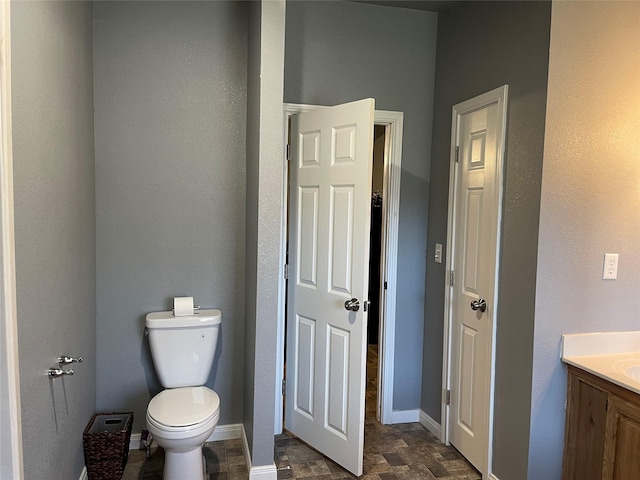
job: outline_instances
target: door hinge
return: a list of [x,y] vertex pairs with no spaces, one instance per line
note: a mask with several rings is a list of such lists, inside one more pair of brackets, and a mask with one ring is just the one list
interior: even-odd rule
[[445,405],[450,405],[451,393],[450,389],[447,389],[445,392]]
[[458,162],[459,162],[459,146],[456,146],[455,149],[455,161]]
[[284,396],[286,393],[286,380],[284,377],[282,380],[282,395]]
[[286,160],[289,161],[290,161],[290,144],[287,144],[286,147]]
[[388,286],[388,284],[386,280],[384,283],[384,290],[387,290]]
[[454,286],[454,272],[452,269],[450,272],[449,280],[449,284],[450,286]]
[[290,265],[286,264],[284,266],[284,279],[288,279],[289,273],[289,266]]

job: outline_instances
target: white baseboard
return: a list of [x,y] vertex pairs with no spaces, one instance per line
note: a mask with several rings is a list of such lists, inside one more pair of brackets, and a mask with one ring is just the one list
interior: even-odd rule
[[246,463],[249,471],[249,480],[277,480],[277,469],[275,463],[270,465],[260,466],[253,466],[247,437],[243,425],[242,426],[241,432]]
[[487,480],[499,480],[497,476],[496,476],[492,473],[490,473],[487,478]]
[[249,474],[249,480],[277,480],[277,469],[275,464],[271,465],[256,467],[251,467]]
[[242,436],[243,450],[245,455],[245,459],[249,472],[251,469],[252,462],[251,459],[251,455],[248,443],[248,440],[246,436],[246,432],[243,426],[242,431]]
[[414,410],[396,410],[392,411],[391,416],[391,424],[408,423],[415,423],[419,421],[420,416],[420,412],[419,408]]
[[[230,424],[228,425],[220,425],[216,426],[215,430],[207,440],[207,442],[211,442],[225,440],[242,438],[243,434],[243,424]],[[129,450],[136,450],[139,448],[141,433],[136,433],[131,435],[129,446]]]
[[222,440],[238,439],[242,438],[244,429],[242,424],[231,424],[225,425],[217,426],[212,435],[208,438],[207,442],[221,441]]
[[87,466],[85,466],[82,471],[80,476],[79,480],[88,480],[88,473],[86,467]]
[[141,433],[135,433],[137,434],[132,433],[130,438],[129,449],[130,450],[137,450],[139,447],[141,437]]
[[428,415],[424,411],[420,410],[419,415],[419,421],[427,430],[433,434],[439,439],[441,438],[441,425]]

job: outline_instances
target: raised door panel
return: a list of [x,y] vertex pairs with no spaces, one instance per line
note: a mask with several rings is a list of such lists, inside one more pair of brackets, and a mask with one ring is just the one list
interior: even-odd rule
[[299,285],[313,288],[317,288],[318,236],[318,213],[319,187],[316,185],[312,186],[301,186],[299,189],[298,202],[298,212],[299,218],[297,223],[299,231],[297,236],[299,257],[298,264],[297,281]]
[[464,241],[463,284],[464,294],[475,300],[479,299],[479,260],[481,256],[481,241],[482,207],[483,189],[479,187],[474,188],[469,188],[466,193],[466,202],[464,232]]
[[294,404],[297,412],[312,420],[314,416],[314,399],[315,345],[316,337],[315,330],[316,322],[315,320],[298,315],[296,319],[296,342],[295,349],[296,361],[292,362],[295,367],[296,386]]
[[460,336],[460,358],[459,362],[462,368],[459,377],[458,391],[460,392],[459,398],[457,416],[458,426],[466,431],[471,437],[475,436],[474,400],[474,380],[476,368],[475,361],[476,357],[475,353],[477,336],[477,331],[465,325],[462,325]]
[[334,326],[329,326],[327,336],[327,349],[330,353],[327,357],[327,364],[326,395],[325,408],[326,428],[333,434],[343,440],[347,439],[348,402],[349,384],[349,371],[348,366],[350,338],[350,332]]
[[351,296],[352,292],[353,250],[353,226],[355,185],[331,185],[330,215],[329,252],[330,263],[329,265],[330,271],[329,275],[330,283],[328,290],[333,293]]

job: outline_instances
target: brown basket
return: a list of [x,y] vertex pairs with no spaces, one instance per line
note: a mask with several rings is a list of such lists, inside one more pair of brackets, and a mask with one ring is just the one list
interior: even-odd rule
[[108,413],[94,414],[83,433],[83,440],[85,460],[89,480],[119,480],[122,476],[127,462],[133,421],[133,412],[123,412],[119,413]]

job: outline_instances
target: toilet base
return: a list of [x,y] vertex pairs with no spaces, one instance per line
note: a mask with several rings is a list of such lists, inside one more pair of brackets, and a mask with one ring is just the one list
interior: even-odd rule
[[205,461],[201,447],[185,452],[172,452],[165,450],[165,461],[163,471],[163,480],[205,480]]

